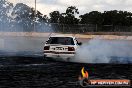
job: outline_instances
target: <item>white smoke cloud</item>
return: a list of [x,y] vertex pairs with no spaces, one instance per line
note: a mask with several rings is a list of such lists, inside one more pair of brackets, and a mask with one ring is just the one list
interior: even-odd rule
[[84,44],[77,50],[76,54],[75,59],[71,60],[75,62],[90,63],[109,63],[113,60],[117,59],[118,62],[123,63],[132,63],[132,60],[130,59],[132,56],[131,51],[132,53],[132,44],[128,43],[128,40],[127,42],[123,41],[119,41],[118,39],[117,41],[111,40],[113,41],[105,40],[104,40],[95,39],[91,40],[87,43]]

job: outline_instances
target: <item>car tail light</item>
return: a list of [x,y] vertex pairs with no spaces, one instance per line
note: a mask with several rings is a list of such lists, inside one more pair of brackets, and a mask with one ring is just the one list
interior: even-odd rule
[[68,47],[68,51],[75,51],[75,48],[73,47]]
[[45,45],[44,50],[49,50],[50,46],[46,46]]

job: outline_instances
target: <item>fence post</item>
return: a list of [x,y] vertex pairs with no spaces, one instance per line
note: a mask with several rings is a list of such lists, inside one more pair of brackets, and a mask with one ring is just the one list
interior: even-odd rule
[[96,23],[96,33],[97,31],[97,27],[98,27]]

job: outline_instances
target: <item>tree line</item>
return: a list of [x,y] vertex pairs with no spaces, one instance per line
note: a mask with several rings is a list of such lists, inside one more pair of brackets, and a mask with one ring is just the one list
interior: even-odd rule
[[75,15],[78,14],[79,14],[79,12],[77,8],[78,7],[72,6],[71,6],[67,8],[65,13],[61,13],[58,11],[54,11],[50,13],[50,22],[53,23],[71,24],[90,24],[105,25],[113,25],[128,26],[132,26],[132,13],[130,12],[124,11],[120,11],[114,10],[101,12],[97,11],[92,11],[79,16],[79,18],[76,18]]
[[[26,5],[26,4],[21,3],[17,3],[14,7],[13,3],[11,3],[6,0],[1,0],[0,5],[0,30],[4,30],[3,29],[6,31],[17,29],[25,31],[32,31],[34,27],[34,23],[36,25],[36,29],[42,29],[42,32],[44,28],[48,31],[49,31],[51,26],[50,24],[60,24],[75,25],[84,24],[88,25],[91,24],[99,26],[106,25],[110,25],[114,27],[115,26],[128,26],[126,27],[132,26],[132,13],[127,11],[122,11],[114,10],[101,12],[97,11],[86,12],[85,14],[81,15],[80,16],[79,14],[79,11],[77,7],[76,6],[72,6],[68,7],[67,8],[64,13],[60,13],[59,11],[54,11],[50,13],[49,14],[49,18],[47,15],[43,15],[39,10],[35,11],[35,9]],[[80,17],[76,17],[76,15],[78,15]],[[35,13],[36,11],[36,15]],[[109,31],[108,29],[107,31]]]

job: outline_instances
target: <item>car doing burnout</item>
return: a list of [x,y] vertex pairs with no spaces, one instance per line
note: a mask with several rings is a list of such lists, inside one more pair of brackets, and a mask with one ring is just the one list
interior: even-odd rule
[[74,36],[68,36],[60,35],[57,35],[49,37],[48,41],[46,41],[46,43],[44,47],[44,57],[53,59],[57,60],[60,59],[58,60],[62,59],[61,60],[69,61],[69,59],[74,58],[76,50],[79,46],[80,44],[81,46],[81,41],[79,44],[78,42]]

